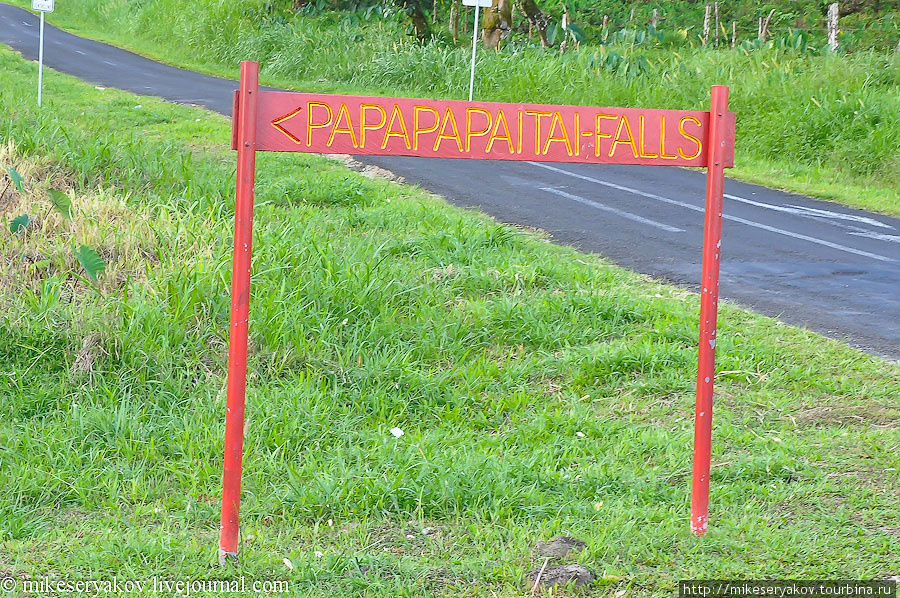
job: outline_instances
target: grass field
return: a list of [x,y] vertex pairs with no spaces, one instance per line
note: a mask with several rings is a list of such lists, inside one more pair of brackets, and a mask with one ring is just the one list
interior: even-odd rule
[[[0,577],[227,579],[287,580],[298,596],[516,596],[528,594],[523,574],[542,563],[529,552],[534,543],[565,532],[589,543],[576,560],[600,576],[586,595],[670,596],[682,578],[879,578],[900,573],[900,430],[900,368],[822,337],[724,305],[719,332],[711,530],[702,540],[689,535],[687,522],[698,296],[651,280],[409,188],[361,176],[323,156],[259,155],[241,563],[222,572],[216,565],[235,161],[226,118],[84,84],[51,71],[45,74],[47,106],[39,112],[32,101],[35,66],[0,48],[0,168],[13,167],[24,176],[24,193],[9,185],[0,202]],[[94,247],[109,265],[94,285],[70,251],[81,243]],[[67,192],[74,205],[72,221],[63,221],[46,200],[49,187]],[[8,222],[25,212],[34,220],[25,231],[11,233]]]
[[[487,100],[697,109],[708,109],[710,86],[723,83],[731,86],[731,107],[738,115],[736,167],[729,176],[894,215],[900,214],[900,57],[885,47],[846,54],[812,53],[813,45],[779,31],[773,47],[750,51],[702,48],[683,41],[675,29],[667,29],[662,42],[650,38],[638,44],[634,32],[621,42],[602,47],[586,45],[563,56],[517,39],[499,51],[480,54],[476,97]],[[49,19],[71,30],[146,54],[170,63],[235,78],[240,60],[260,60],[264,83],[286,88],[316,91],[462,99],[467,96],[470,50],[439,40],[424,46],[412,42],[400,26],[390,19],[364,19],[361,13],[326,11],[317,15],[293,14],[255,0],[226,3],[203,0],[186,12],[177,1],[68,0]]]

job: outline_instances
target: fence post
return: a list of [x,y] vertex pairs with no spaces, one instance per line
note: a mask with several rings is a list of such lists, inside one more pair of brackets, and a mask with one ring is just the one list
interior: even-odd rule
[[703,24],[703,44],[704,46],[708,44],[709,37],[710,17],[711,11],[711,7],[708,3],[705,7],[704,19]]
[[721,248],[724,181],[724,154],[727,141],[725,137],[729,90],[728,86],[712,86],[709,123],[707,179],[701,290],[700,328],[698,354],[693,472],[692,483],[691,518],[691,531],[698,536],[706,532],[708,524],[709,482],[711,451],[711,436],[717,317]]
[[237,171],[231,305],[224,456],[219,555],[220,565],[224,565],[229,557],[236,558],[238,546],[245,394],[246,384],[253,205],[254,198],[258,79],[258,62],[242,61],[240,69],[240,85],[237,103],[237,116],[232,120],[237,130]]
[[838,47],[839,8],[839,4],[837,2],[833,2],[828,7],[827,19],[828,37],[828,46],[832,51],[836,51]]
[[718,49],[719,43],[720,22],[719,15],[719,11],[718,2],[714,2],[715,27],[715,40],[714,47]]

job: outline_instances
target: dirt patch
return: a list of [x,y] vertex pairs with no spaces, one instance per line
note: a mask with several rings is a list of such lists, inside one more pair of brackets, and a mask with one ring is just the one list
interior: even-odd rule
[[349,155],[343,154],[328,155],[328,157],[339,161],[352,170],[360,173],[369,178],[379,178],[388,180],[399,183],[405,183],[405,179],[401,176],[397,175],[390,171],[380,167],[361,163]]
[[587,546],[585,542],[577,538],[566,536],[559,536],[547,542],[540,541],[534,546],[533,551],[537,556],[553,558],[562,558],[574,552],[580,552]]
[[530,571],[525,575],[530,589],[539,588],[548,588],[552,586],[573,584],[576,588],[587,585],[594,581],[595,577],[591,571],[582,565],[571,564],[558,566],[537,568]]
[[814,427],[831,425],[854,424],[862,423],[882,427],[896,428],[900,423],[900,410],[882,405],[853,406],[841,405],[830,406],[825,404],[800,410],[784,418],[787,419],[793,418],[798,425]]

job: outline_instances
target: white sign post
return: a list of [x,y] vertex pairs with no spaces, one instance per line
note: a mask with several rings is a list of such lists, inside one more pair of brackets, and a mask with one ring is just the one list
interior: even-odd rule
[[54,0],[32,0],[32,10],[40,11],[40,35],[39,58],[38,96],[38,106],[40,107],[42,103],[42,82],[43,60],[44,36],[44,24],[46,12],[53,12],[54,8]]
[[492,7],[492,0],[462,0],[463,5],[475,7],[475,16],[473,28],[473,34],[472,55],[470,80],[469,99],[470,103],[473,99],[473,95],[475,70],[477,40],[478,36],[477,33],[479,29],[479,7]]

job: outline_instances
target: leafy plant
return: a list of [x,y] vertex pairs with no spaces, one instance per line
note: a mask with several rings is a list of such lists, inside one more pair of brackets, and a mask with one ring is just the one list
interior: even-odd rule
[[98,255],[96,251],[85,245],[81,245],[74,253],[79,262],[91,279],[97,281],[97,275],[105,270],[106,264],[104,260]]
[[23,214],[13,219],[10,223],[10,231],[13,233],[17,233],[21,231],[26,229],[31,222],[31,220],[28,214]]
[[12,167],[7,167],[6,172],[9,177],[11,181],[20,192],[24,192],[24,187],[23,180],[22,176]]
[[70,199],[66,194],[54,189],[47,190],[48,198],[56,210],[67,220],[71,220],[72,216],[72,204]]

